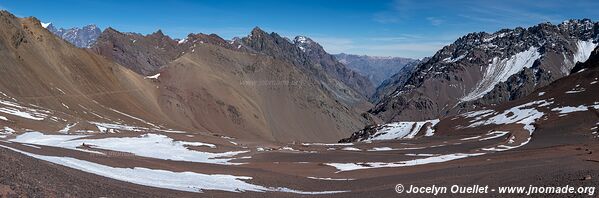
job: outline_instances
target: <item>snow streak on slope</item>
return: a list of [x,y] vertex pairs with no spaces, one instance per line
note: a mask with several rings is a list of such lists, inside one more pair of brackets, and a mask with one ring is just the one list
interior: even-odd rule
[[509,77],[521,71],[525,68],[529,68],[532,67],[534,62],[542,56],[538,51],[538,48],[532,47],[526,51],[520,52],[513,56],[508,59],[501,59],[501,60],[497,57],[493,58],[492,63],[488,66],[486,71],[483,76],[482,79],[470,93],[460,99],[461,102],[474,100],[482,97],[493,89],[498,83],[507,81]]
[[425,124],[430,123],[426,129],[426,133],[425,136],[431,136],[435,133],[433,127],[439,122],[439,119],[431,120],[416,122],[397,122],[385,124],[372,136],[373,137],[366,140],[382,140],[403,139],[407,139],[414,138],[422,128]]
[[17,116],[23,118],[40,121],[45,119],[48,115],[50,112],[43,110],[36,109],[24,106],[12,101],[0,100],[0,105],[6,106],[4,107],[0,107],[0,113],[11,114],[9,115]]
[[577,51],[573,58],[573,63],[575,64],[578,62],[584,63],[590,56],[591,52],[596,48],[598,44],[593,42],[592,40],[585,41],[579,40],[577,43]]
[[471,124],[469,127],[475,127],[493,124],[499,125],[504,124],[513,124],[515,123],[524,125],[524,129],[528,130],[531,135],[535,130],[534,123],[545,114],[537,110],[537,107],[541,107],[546,106],[553,103],[543,100],[539,100],[520,105],[506,110],[502,113]]

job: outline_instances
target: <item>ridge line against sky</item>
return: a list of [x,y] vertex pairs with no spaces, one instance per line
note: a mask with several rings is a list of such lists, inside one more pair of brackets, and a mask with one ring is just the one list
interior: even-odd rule
[[568,19],[577,19],[588,18],[596,21],[599,17],[599,2],[588,0],[570,1],[566,3],[556,0],[538,1],[528,0],[472,1],[461,0],[451,1],[434,0],[426,1],[402,0],[381,0],[369,1],[347,0],[314,0],[292,1],[258,0],[254,1],[178,0],[154,2],[135,0],[125,2],[113,0],[93,1],[58,0],[54,1],[28,0],[9,0],[0,2],[0,9],[5,9],[20,17],[35,16],[43,22],[51,22],[57,27],[79,27],[89,24],[95,24],[102,28],[112,27],[123,32],[134,32],[148,34],[160,29],[166,34],[174,38],[184,38],[190,33],[215,33],[226,39],[245,36],[256,26],[268,32],[276,32],[283,36],[292,38],[297,35],[305,35],[320,43],[330,53],[344,53],[379,56],[392,56],[418,58],[432,55],[443,46],[451,43],[461,36],[471,32],[493,32],[505,28],[526,27],[545,22],[556,24]]

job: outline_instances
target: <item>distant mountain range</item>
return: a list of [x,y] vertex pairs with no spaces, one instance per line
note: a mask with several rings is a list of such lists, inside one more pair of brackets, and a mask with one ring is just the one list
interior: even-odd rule
[[65,29],[63,28],[57,28],[51,23],[42,23],[42,26],[59,37],[64,39],[68,41],[72,44],[80,48],[88,48],[92,46],[100,35],[101,31],[96,25],[88,25],[81,28],[77,27]]
[[385,57],[377,56],[357,55],[341,53],[339,54],[333,54],[340,62],[344,64],[349,68],[356,71],[361,74],[367,77],[375,86],[379,86],[383,81],[389,78],[393,75],[399,72],[404,66],[417,64],[420,60],[415,59],[399,57]]

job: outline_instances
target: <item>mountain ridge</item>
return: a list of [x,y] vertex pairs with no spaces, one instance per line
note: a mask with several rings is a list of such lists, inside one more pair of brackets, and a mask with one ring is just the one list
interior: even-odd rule
[[491,34],[486,32],[471,33],[459,38],[452,44],[444,47],[440,50],[428,61],[420,64],[408,80],[393,91],[378,103],[370,112],[387,121],[396,120],[424,120],[454,114],[461,111],[470,110],[482,105],[491,105],[520,98],[529,94],[536,89],[564,76],[569,74],[570,69],[574,67],[575,61],[584,61],[588,56],[589,48],[597,45],[597,29],[599,25],[587,19],[566,21],[558,25],[543,23],[527,28],[503,29]]
[[95,43],[97,39],[100,35],[101,31],[96,25],[92,24],[87,25],[80,28],[79,27],[67,28],[68,29],[62,28],[57,28],[51,23],[42,23],[42,27],[46,28],[51,32],[60,37],[66,40],[70,43],[80,48],[89,48]]

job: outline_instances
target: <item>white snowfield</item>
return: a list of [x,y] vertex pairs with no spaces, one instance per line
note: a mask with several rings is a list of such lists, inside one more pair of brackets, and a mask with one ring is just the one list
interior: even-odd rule
[[353,163],[325,163],[325,165],[333,166],[340,172],[357,170],[366,169],[379,168],[402,167],[414,166],[434,163],[438,163],[450,161],[464,158],[474,156],[484,155],[486,153],[473,153],[469,154],[465,153],[456,153],[454,154],[449,154],[436,156],[404,161],[385,163],[387,162],[375,162]]
[[509,58],[505,59],[500,59],[497,57],[493,58],[491,62],[484,73],[481,81],[466,95],[459,100],[462,102],[469,101],[481,98],[486,94],[492,90],[498,83],[507,81],[509,77],[521,71],[525,68],[530,68],[537,59],[541,58],[542,55],[538,52],[538,48],[532,47],[527,50],[516,54]]
[[425,136],[432,136],[434,133],[434,127],[440,120],[435,118],[435,120],[431,120],[415,122],[396,122],[384,124],[380,130],[379,130],[369,138],[364,141],[379,140],[384,140],[405,139],[409,139],[414,138],[423,127],[428,123],[426,130]]
[[140,167],[128,168],[118,168],[68,157],[49,156],[39,155],[23,151],[6,146],[0,145],[2,147],[35,158],[82,171],[126,182],[147,186],[190,192],[203,192],[203,190],[215,190],[233,192],[243,192],[248,191],[259,192],[274,191],[301,194],[329,194],[346,192],[350,191],[315,191],[317,192],[302,191],[281,187],[266,187],[248,183],[243,180],[251,180],[253,177],[228,175],[220,174],[206,174],[191,172],[175,172],[167,170],[153,169]]
[[204,146],[214,148],[216,145],[198,142],[194,142],[176,141],[164,135],[154,134],[147,134],[136,137],[115,137],[99,139],[85,139],[86,135],[48,135],[38,132],[28,132],[18,136],[10,141],[22,143],[55,147],[83,151],[90,151],[77,148],[85,144],[95,148],[123,152],[131,153],[139,156],[167,160],[195,162],[206,163],[232,165],[237,165],[240,163],[232,163],[228,161],[236,159],[232,157],[249,151],[233,151],[221,153],[214,153],[191,150],[185,146]]

